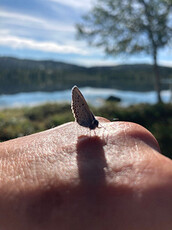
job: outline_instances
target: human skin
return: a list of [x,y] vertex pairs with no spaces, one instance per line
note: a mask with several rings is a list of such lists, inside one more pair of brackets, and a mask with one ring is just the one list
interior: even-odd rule
[[43,132],[0,143],[0,229],[7,230],[52,230],[56,229],[61,230],[84,230],[88,229],[101,230],[168,230],[172,229],[172,161],[164,156],[160,154],[158,143],[149,131],[142,127],[134,123],[122,122],[110,122],[103,118],[99,118],[100,126],[94,130],[90,130],[72,122],[63,125]]

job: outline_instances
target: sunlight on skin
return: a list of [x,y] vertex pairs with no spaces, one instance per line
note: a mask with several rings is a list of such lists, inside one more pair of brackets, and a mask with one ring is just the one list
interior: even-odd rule
[[150,132],[137,124],[125,122],[110,122],[102,118],[97,118],[101,125],[93,131],[82,127],[74,122],[71,122],[43,132],[1,143],[0,144],[0,228],[7,230],[51,230],[55,229],[66,230],[70,229],[78,230],[82,229],[107,230],[113,229],[118,230],[133,230],[172,229],[172,220],[171,216],[172,210],[172,161],[159,153],[159,147],[157,142]]

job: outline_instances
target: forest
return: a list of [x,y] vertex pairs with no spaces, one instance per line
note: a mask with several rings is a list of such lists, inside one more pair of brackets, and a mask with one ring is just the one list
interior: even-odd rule
[[[87,86],[95,87],[112,88],[124,90],[141,91],[147,91],[154,90],[153,85],[154,78],[153,77],[153,69],[152,65],[143,64],[110,66],[88,67],[84,67],[65,63],[61,62],[50,61],[46,61],[24,60],[15,58],[7,57],[0,57],[0,94],[12,94],[20,92],[45,91],[52,91],[68,89],[75,85],[80,87]],[[162,79],[167,79],[172,78],[172,68],[160,66],[160,75]],[[162,89],[167,89],[169,85],[162,85]]]

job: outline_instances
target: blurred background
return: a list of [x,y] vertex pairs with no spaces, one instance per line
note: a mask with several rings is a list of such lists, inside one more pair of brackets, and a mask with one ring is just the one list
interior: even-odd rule
[[71,89],[75,84],[79,87],[96,116],[103,116],[112,121],[115,117],[122,121],[131,121],[142,125],[154,134],[160,145],[163,154],[172,158],[172,39],[172,0],[87,0],[83,1],[75,0],[33,0],[27,1],[19,0],[15,1],[7,0],[1,0],[0,5],[0,142],[44,130],[74,120],[70,109]]

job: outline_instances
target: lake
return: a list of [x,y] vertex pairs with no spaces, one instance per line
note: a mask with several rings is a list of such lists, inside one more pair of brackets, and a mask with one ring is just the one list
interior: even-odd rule
[[[83,87],[85,88],[80,88],[81,91],[88,102],[92,105],[97,107],[103,105],[104,100],[108,98],[110,96],[116,96],[122,99],[121,103],[120,101],[121,106],[127,106],[140,103],[146,103],[153,104],[157,102],[156,95],[157,94],[153,91],[149,92],[139,92],[127,91],[112,89],[97,88],[87,87]],[[6,108],[10,108],[28,106],[33,106],[49,102],[55,102],[62,103],[66,102],[70,103],[71,99],[71,89],[69,90],[50,92],[38,92],[20,93],[9,95],[0,95],[0,109]],[[161,95],[164,102],[167,103],[170,101],[170,91],[168,90],[164,90]]]

